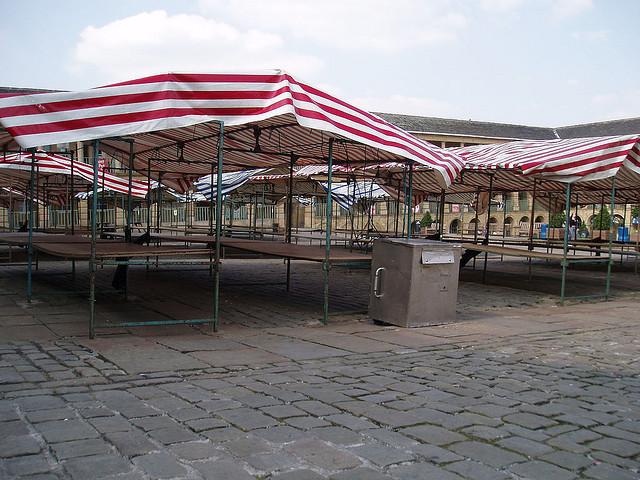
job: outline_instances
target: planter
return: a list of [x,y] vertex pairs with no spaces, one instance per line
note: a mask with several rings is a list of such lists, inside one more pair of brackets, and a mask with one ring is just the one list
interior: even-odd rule
[[610,236],[611,232],[608,230],[592,230],[591,240],[598,240],[607,241],[608,243]]
[[564,240],[564,236],[565,228],[551,227],[548,230],[548,239],[553,240]]

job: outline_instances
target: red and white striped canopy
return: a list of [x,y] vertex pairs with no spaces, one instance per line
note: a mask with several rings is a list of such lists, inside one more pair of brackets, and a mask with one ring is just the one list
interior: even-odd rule
[[511,142],[507,143],[455,148],[450,149],[466,160],[465,168],[474,170],[493,169],[504,169],[518,171],[525,175],[534,175],[556,181],[573,183],[580,182],[595,181],[614,176],[623,168],[640,175],[640,135],[625,136],[546,140],[531,140]]
[[[74,175],[89,184],[93,182],[93,166],[82,162],[76,161],[72,163],[71,159],[65,156],[46,152],[35,152],[35,165],[38,171],[38,175],[63,175],[67,176]],[[7,177],[10,170],[20,172],[19,178],[25,180],[29,176],[26,172],[30,173],[32,158],[31,154],[21,153],[0,156],[0,173]],[[100,169],[98,176],[100,187],[123,194],[128,194],[129,186],[128,179],[124,179]],[[133,180],[131,184],[131,192],[133,196],[141,198],[147,197],[147,182]]]
[[[135,135],[136,147],[135,168],[140,171],[153,162],[152,170],[160,171],[161,165],[167,172],[165,179],[182,172],[192,177],[206,174],[205,166],[188,165],[191,159],[211,161],[215,156],[216,124],[208,122],[221,121],[229,127],[251,124],[257,128],[230,128],[225,130],[225,160],[237,168],[277,166],[287,162],[286,158],[274,156],[292,153],[308,163],[324,163],[327,153],[327,140],[332,137],[354,140],[363,149],[344,144],[333,152],[337,162],[412,160],[437,172],[442,186],[450,185],[463,167],[463,161],[454,154],[429,144],[376,116],[300,81],[280,70],[257,74],[163,74],[80,92],[46,93],[0,98],[0,123],[23,148],[77,141]],[[125,155],[127,150],[112,140],[104,142]],[[195,138],[201,141],[195,150],[186,149]],[[205,123],[206,128],[194,128]]]

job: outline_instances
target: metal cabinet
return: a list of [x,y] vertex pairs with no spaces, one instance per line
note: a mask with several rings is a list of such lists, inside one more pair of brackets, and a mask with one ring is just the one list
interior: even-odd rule
[[373,249],[371,290],[369,308],[369,316],[375,320],[404,327],[415,327],[441,324],[455,321],[461,247],[455,244],[419,239],[388,238],[376,240]]

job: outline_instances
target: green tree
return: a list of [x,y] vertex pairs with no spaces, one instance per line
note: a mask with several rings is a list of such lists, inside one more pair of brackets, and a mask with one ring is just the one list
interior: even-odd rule
[[631,218],[640,218],[640,205],[636,205],[631,208]]
[[424,215],[421,221],[421,225],[423,226],[427,226],[427,227],[431,226],[434,222],[433,217],[432,219],[431,213],[427,211]]
[[563,213],[557,212],[559,213],[552,214],[550,218],[549,225],[552,228],[562,228],[565,222],[565,214]]
[[609,211],[606,206],[603,206],[602,210],[597,213],[593,219],[593,230],[609,230],[611,225],[611,215]]

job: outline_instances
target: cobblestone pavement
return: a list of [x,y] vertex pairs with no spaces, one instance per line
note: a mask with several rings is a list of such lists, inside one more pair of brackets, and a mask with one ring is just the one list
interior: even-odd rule
[[229,330],[212,336],[191,331],[173,335],[113,336],[93,341],[66,339],[44,342],[17,341],[0,344],[0,477],[43,479],[145,478],[232,479],[445,479],[640,479],[640,356],[637,300],[625,299],[603,304],[585,304],[563,309],[546,306],[519,310],[454,325],[407,330],[376,326],[364,320],[343,322],[324,327],[285,327]]

